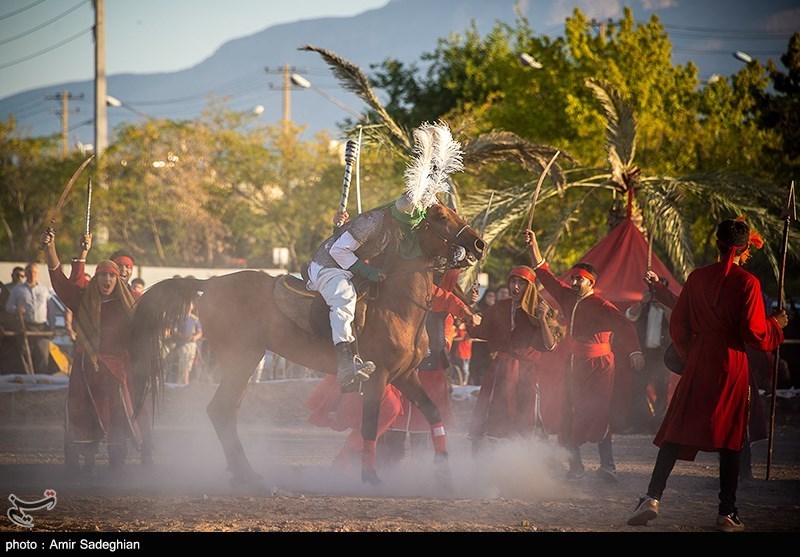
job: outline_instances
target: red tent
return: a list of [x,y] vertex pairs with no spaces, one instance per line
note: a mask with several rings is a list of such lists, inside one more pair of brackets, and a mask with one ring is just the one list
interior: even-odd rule
[[[645,286],[643,277],[647,270],[648,241],[630,218],[626,218],[604,238],[580,258],[579,262],[591,263],[597,269],[598,277],[594,290],[600,296],[612,302],[622,311],[640,300]],[[681,288],[678,282],[659,258],[653,252],[651,262],[651,268],[660,278],[668,279],[670,291],[679,296]],[[565,282],[569,282],[569,269],[561,277]]]

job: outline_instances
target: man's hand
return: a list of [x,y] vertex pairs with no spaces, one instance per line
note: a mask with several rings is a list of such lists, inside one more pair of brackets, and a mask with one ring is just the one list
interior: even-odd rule
[[345,210],[336,213],[333,220],[334,227],[340,227],[344,225],[349,219],[349,213]]
[[471,327],[475,327],[479,326],[482,320],[482,316],[478,314],[472,314],[471,317]]
[[54,241],[55,235],[55,231],[48,228],[41,234],[40,239],[40,245],[44,246],[48,246]]
[[528,229],[524,229],[524,242],[526,246],[532,244],[535,240],[535,234],[532,230]]
[[659,282],[660,280],[657,274],[651,270],[652,271],[647,271],[645,275],[644,276],[644,281],[649,285],[653,285]]
[[92,241],[92,237],[93,237],[91,233],[84,233],[81,237],[80,244],[79,242],[79,247],[81,251],[84,255],[91,249]]
[[644,368],[645,362],[643,355],[639,352],[635,352],[629,356],[630,364],[634,371],[640,371]]
[[785,328],[788,323],[788,316],[785,310],[782,310],[774,312],[769,316],[776,321],[780,328]]

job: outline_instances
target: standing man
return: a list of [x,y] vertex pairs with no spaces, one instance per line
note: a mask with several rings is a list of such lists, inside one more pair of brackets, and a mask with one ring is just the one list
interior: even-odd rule
[[[558,303],[567,321],[567,346],[569,356],[564,385],[563,419],[559,440],[570,452],[568,479],[582,478],[585,472],[580,453],[580,446],[587,442],[597,442],[601,464],[598,473],[606,482],[615,483],[618,479],[613,457],[611,427],[611,404],[616,370],[621,365],[629,364],[636,373],[645,366],[635,328],[613,304],[593,292],[598,273],[590,263],[579,263],[571,270],[569,286],[554,276],[542,256],[533,230],[525,230],[525,242],[530,245],[532,266],[538,279],[547,291]],[[616,362],[612,350],[612,337],[618,353],[628,355],[628,362]]]
[[508,298],[500,299],[485,311],[479,325],[468,324],[467,329],[471,338],[486,339],[492,359],[484,375],[470,422],[469,436],[471,440],[473,453],[477,453],[486,441],[492,442],[502,438],[528,437],[534,434],[537,421],[537,400],[538,362],[542,353],[552,351],[560,338],[554,317],[536,289],[534,271],[526,266],[516,266],[509,272],[507,286],[510,294]]
[[[48,302],[52,296],[49,288],[39,282],[39,268],[35,262],[29,262],[24,270],[26,280],[14,287],[11,291],[5,308],[8,313],[21,315],[24,322],[25,329],[29,332],[50,332],[47,316]],[[50,338],[46,336],[35,336],[27,339],[31,357],[30,363],[34,366],[30,373],[47,373],[49,361]],[[26,354],[28,347],[24,346],[25,339],[21,333],[18,337],[19,352],[27,362]]]
[[760,247],[764,241],[742,220],[724,220],[716,229],[719,262],[695,270],[689,275],[671,315],[670,333],[678,353],[685,362],[685,367],[653,444],[660,447],[647,491],[628,520],[628,525],[645,525],[658,516],[659,504],[669,476],[677,459],[694,460],[698,451],[720,452],[719,477],[720,485],[717,529],[728,532],[744,530],[735,505],[739,474],[740,454],[745,438],[750,410],[749,369],[745,345],[764,351],[772,351],[783,342],[783,329],[789,321],[784,310],[766,317],[759,279],[740,267],[749,257],[749,244]]
[[[631,432],[655,432],[665,413],[670,372],[663,363],[663,356],[666,348],[670,341],[669,334],[669,321],[672,308],[657,300],[655,293],[655,287],[648,284],[647,288],[643,291],[641,300],[628,308],[625,312],[625,317],[635,324],[640,344],[643,350],[646,364],[643,373],[637,374],[633,381],[634,390],[632,398],[631,419]],[[652,402],[647,389],[652,384],[656,400]]]

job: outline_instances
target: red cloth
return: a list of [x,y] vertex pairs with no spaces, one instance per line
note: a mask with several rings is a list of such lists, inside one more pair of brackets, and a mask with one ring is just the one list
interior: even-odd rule
[[[74,441],[84,442],[88,441],[112,443],[123,443],[129,438],[138,446],[141,442],[140,429],[134,414],[127,370],[128,361],[127,344],[131,325],[129,317],[117,298],[101,305],[100,330],[100,341],[98,355],[99,370],[95,371],[81,344],[76,346],[69,382],[67,406],[67,436]],[[73,281],[68,280],[60,266],[50,272],[51,283],[55,292],[76,317],[85,288],[81,286],[83,275],[72,273]]]
[[[311,410],[308,422],[321,427],[329,427],[337,431],[352,430],[340,452],[340,457],[349,452],[360,454],[363,446],[363,439],[361,435],[361,429],[363,402],[363,396],[358,393],[342,393],[334,375],[327,375],[309,398],[305,406]],[[386,386],[381,400],[378,421],[378,428],[376,440],[388,429],[390,424],[402,413],[401,395],[399,390],[391,384]],[[343,463],[349,461],[342,458]]]
[[678,353],[687,363],[672,398],[663,422],[654,439],[656,446],[668,442],[683,445],[679,458],[693,461],[698,451],[716,451],[720,449],[741,450],[750,410],[749,368],[745,347],[746,343],[761,351],[772,351],[783,342],[783,332],[775,320],[766,317],[760,284],[754,276],[737,265],[732,267],[722,286],[720,302],[713,306],[711,300],[724,269],[724,263],[717,263],[692,271],[673,310],[670,323],[670,333]]
[[468,326],[470,337],[485,339],[488,343],[490,353],[497,353],[483,375],[481,386],[470,424],[470,435],[475,438],[485,435],[498,438],[507,438],[516,435],[530,435],[534,432],[536,413],[536,390],[538,363],[542,353],[546,351],[541,329],[533,323],[521,309],[514,312],[514,320],[512,329],[512,299],[498,300],[484,311],[481,324],[477,327]]
[[[629,354],[640,350],[637,332],[632,323],[610,302],[596,294],[590,294],[579,301],[569,285],[555,277],[546,264],[536,270],[537,276],[545,289],[557,302],[567,322],[565,343],[570,355],[564,387],[564,403],[560,436],[560,441],[566,446],[579,446],[586,442],[601,442],[611,427],[612,408],[622,416],[619,420],[624,421],[630,405],[632,371],[628,359]],[[610,352],[604,348],[595,352],[588,349],[586,345],[609,345],[613,339],[614,352]],[[615,362],[615,352],[625,356]],[[638,293],[641,297],[641,275]],[[603,354],[592,358],[591,353]],[[607,273],[603,268],[601,276]]]

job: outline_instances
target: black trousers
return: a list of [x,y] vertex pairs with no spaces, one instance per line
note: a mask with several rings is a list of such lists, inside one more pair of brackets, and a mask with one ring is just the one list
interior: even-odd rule
[[[719,479],[720,483],[719,502],[719,515],[727,515],[737,511],[735,506],[739,475],[740,452],[726,449],[719,449]],[[670,443],[663,443],[659,450],[648,489],[647,495],[660,501],[664,491],[667,480],[676,462],[681,445]]]

